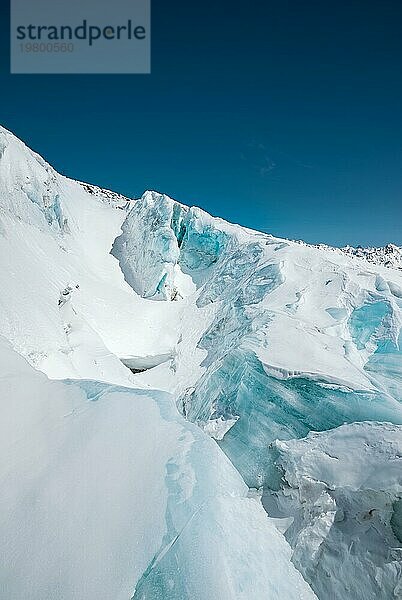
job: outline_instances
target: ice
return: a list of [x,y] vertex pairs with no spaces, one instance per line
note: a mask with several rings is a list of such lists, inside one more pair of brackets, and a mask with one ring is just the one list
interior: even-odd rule
[[402,332],[401,330],[396,341],[388,340],[383,340],[378,346],[375,352],[370,357],[365,366],[366,371],[370,374],[377,383],[386,393],[402,402]]
[[391,424],[367,422],[341,426],[328,432],[309,434],[305,439],[276,443],[278,454],[276,462],[281,474],[281,488],[270,498],[271,506],[276,503],[278,516],[294,518],[285,535],[294,549],[292,560],[312,586],[319,598],[332,598],[336,600],[358,598],[373,600],[380,598],[399,598],[402,592],[401,578],[402,534],[401,522],[402,474],[402,428]]
[[[175,291],[175,267],[179,258],[179,250],[176,236],[170,225],[173,215],[173,208],[171,200],[165,196],[149,193],[143,196],[142,201],[136,203],[122,227],[122,234],[114,242],[112,253],[119,261],[126,280],[133,289],[141,296],[146,298],[161,299],[171,298]],[[148,223],[148,227],[144,227],[144,222]]]
[[227,235],[212,224],[204,222],[205,218],[205,213],[199,209],[195,208],[191,208],[184,223],[185,231],[180,248],[180,264],[184,272],[191,274],[198,284],[205,282],[205,272],[218,261],[228,241]]
[[122,233],[114,242],[112,254],[118,259],[126,280],[141,297],[157,300],[177,300],[187,296],[204,282],[211,266],[215,264],[224,250],[228,237],[226,233],[216,228],[211,217],[199,209],[185,207],[166,196],[155,192],[146,192],[134,206],[123,224]]
[[[360,275],[348,270],[340,279],[337,271],[327,272],[334,266],[322,264],[316,267],[324,272],[310,281],[307,269],[300,270],[301,255],[293,256],[290,244],[263,244],[259,241],[244,243],[233,236],[230,244],[195,300],[200,315],[209,310],[204,328],[197,338],[198,358],[201,370],[191,386],[186,386],[179,398],[179,406],[187,418],[213,434],[215,422],[227,420],[230,425],[219,443],[250,487],[271,486],[276,482],[269,445],[275,440],[303,437],[310,431],[321,431],[356,421],[377,420],[402,424],[402,406],[400,402],[401,362],[395,340],[398,332],[399,306],[391,300],[388,287],[380,301],[378,291],[370,291],[369,285],[376,285],[376,280],[360,284]],[[187,372],[192,368],[184,357],[190,317],[183,325],[181,340],[177,347],[177,373],[180,374],[180,363],[185,360]],[[300,287],[295,289],[296,278],[301,278]],[[390,345],[386,355],[384,351],[386,342]],[[352,303],[349,298],[352,289],[354,294]]]
[[367,303],[353,311],[350,317],[349,323],[352,334],[352,338],[358,349],[361,350],[365,348],[367,344],[374,336],[384,322],[385,318],[391,313],[389,303],[382,301]]
[[250,487],[271,486],[274,475],[272,468],[272,454],[268,446],[276,439],[288,439],[305,436],[309,431],[321,431],[335,427],[347,422],[371,420],[385,420],[402,424],[402,405],[384,394],[342,390],[335,386],[327,386],[305,378],[292,378],[283,380],[267,375],[261,363],[253,353],[237,348],[221,361],[218,369],[214,363],[199,381],[191,393],[183,396],[181,400],[186,417],[205,428],[209,420],[224,419],[237,419],[219,443]]

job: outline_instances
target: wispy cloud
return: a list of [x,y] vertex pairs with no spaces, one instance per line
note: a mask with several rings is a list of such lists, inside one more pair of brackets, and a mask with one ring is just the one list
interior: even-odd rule
[[241,154],[241,159],[248,163],[258,172],[261,177],[265,177],[277,168],[277,163],[270,155],[265,145],[261,142],[257,142],[253,141],[248,144],[246,148]]
[[264,177],[274,170],[277,166],[276,162],[269,157],[270,156],[264,156],[264,160],[262,164],[258,167],[257,167],[261,176]]
[[309,164],[300,158],[285,152],[269,148],[268,145],[260,141],[252,140],[241,153],[241,158],[246,162],[263,177],[271,176],[273,171],[276,171],[282,167],[294,166],[305,169],[312,169],[313,165]]

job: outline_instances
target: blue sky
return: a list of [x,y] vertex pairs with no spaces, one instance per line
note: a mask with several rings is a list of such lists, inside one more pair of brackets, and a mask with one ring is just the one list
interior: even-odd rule
[[331,244],[377,245],[392,242],[402,244],[402,38],[400,32],[402,8],[400,1],[278,2],[250,0],[246,3],[222,0],[217,7],[200,2],[152,0],[152,75],[69,76],[8,75],[8,15],[2,21],[0,77],[0,122],[24,140],[63,173],[137,197],[146,189],[160,190],[187,204],[197,204],[215,215],[281,236]]

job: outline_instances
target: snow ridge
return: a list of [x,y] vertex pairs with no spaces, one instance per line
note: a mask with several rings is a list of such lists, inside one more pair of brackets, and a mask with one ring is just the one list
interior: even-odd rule
[[359,247],[355,248],[348,246],[347,247],[340,249],[347,254],[361,258],[363,258],[369,262],[377,265],[381,265],[388,267],[402,269],[402,248],[392,244],[388,244],[383,247],[371,247],[367,248]]
[[83,182],[77,182],[82,186],[85,191],[92,195],[98,198],[102,201],[107,203],[117,208],[128,211],[132,207],[135,200],[126,197],[116,192],[103,188],[96,186],[96,185]]

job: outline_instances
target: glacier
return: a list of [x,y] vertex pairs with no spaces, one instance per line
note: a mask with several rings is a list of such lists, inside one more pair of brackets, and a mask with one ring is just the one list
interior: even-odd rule
[[7,599],[97,598],[170,599],[338,599],[398,598],[401,594],[401,571],[402,281],[398,246],[381,249],[338,249],[283,239],[235,225],[150,190],[137,200],[62,176],[9,132],[0,126],[0,399],[3,404],[1,526],[4,544],[0,586]]

